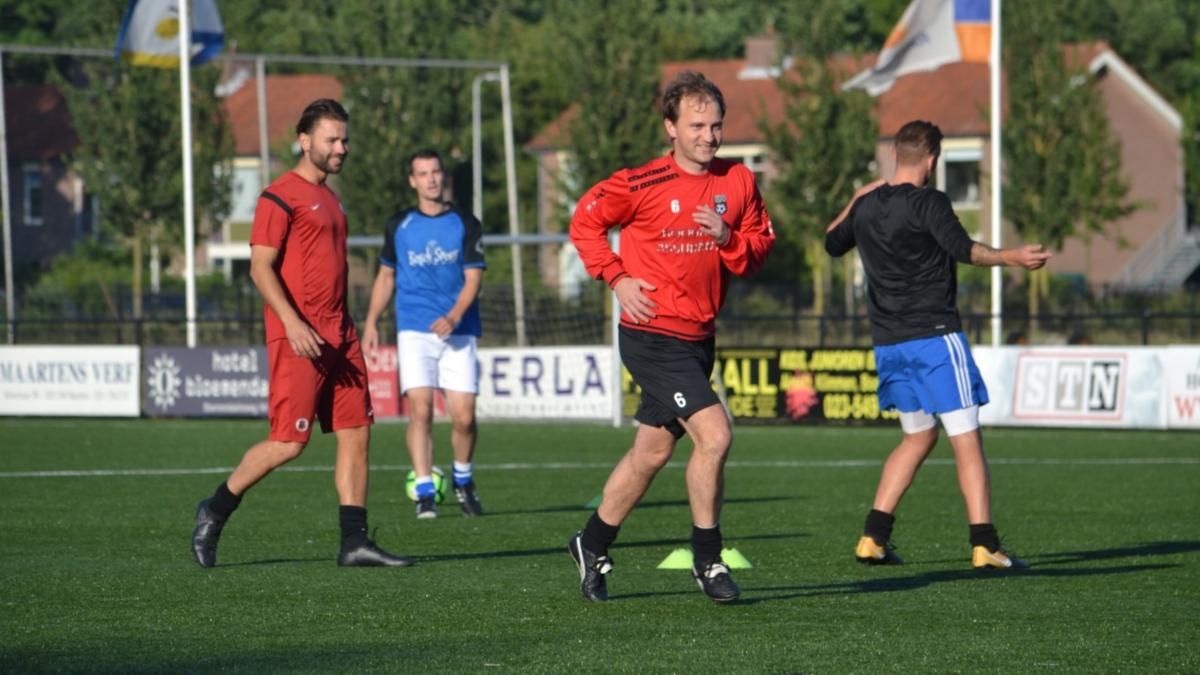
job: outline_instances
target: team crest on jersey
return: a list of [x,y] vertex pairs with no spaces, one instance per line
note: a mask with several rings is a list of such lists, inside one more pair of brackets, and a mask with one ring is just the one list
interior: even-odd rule
[[719,215],[724,215],[727,211],[727,197],[724,195],[714,195],[715,212]]

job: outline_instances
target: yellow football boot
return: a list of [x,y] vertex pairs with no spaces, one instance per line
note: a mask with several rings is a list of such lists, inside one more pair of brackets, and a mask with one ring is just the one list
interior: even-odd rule
[[881,546],[870,536],[865,535],[860,538],[856,548],[855,555],[857,561],[865,565],[894,565],[903,564],[903,559],[895,553],[894,548],[890,542]]
[[972,561],[974,569],[978,570],[989,569],[1026,569],[1030,566],[1024,561],[1000,550],[990,551],[984,546],[974,546],[972,554]]

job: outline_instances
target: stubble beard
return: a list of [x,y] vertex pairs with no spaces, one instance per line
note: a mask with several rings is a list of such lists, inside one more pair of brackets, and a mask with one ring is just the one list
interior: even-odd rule
[[339,173],[344,165],[345,155],[339,157],[339,162],[336,168],[330,166],[330,161],[334,154],[330,153],[323,156],[312,155],[310,159],[314,166],[315,166],[323,172],[327,174],[335,174]]

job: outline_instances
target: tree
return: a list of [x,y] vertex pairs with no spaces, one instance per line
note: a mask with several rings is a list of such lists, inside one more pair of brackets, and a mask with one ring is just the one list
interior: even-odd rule
[[1200,3],[1189,0],[1070,0],[1063,14],[1065,38],[1072,41],[1105,40],[1180,111],[1183,121],[1181,140],[1185,153],[1185,196],[1189,209],[1190,223],[1200,222]]
[[[183,242],[183,222],[181,124],[178,71],[92,61],[83,67],[87,84],[75,88],[59,77],[58,83],[65,91],[80,144],[71,161],[72,169],[82,178],[87,191],[100,201],[100,232],[130,249],[132,261],[133,315],[141,316],[144,261],[147,248],[156,248],[166,255],[179,251]],[[207,224],[220,223],[229,209],[233,144],[219,100],[213,92],[220,72],[215,66],[192,69],[192,142],[195,210],[198,236]]]
[[[475,72],[437,67],[352,66],[327,69],[343,83],[342,102],[350,112],[350,158],[335,185],[346,208],[352,234],[378,234],[387,218],[409,201],[407,157],[415,151],[429,146],[441,152],[448,176],[464,157],[470,131],[469,83]],[[400,0],[383,4],[369,0],[322,1],[301,5],[281,3],[260,23],[284,27],[273,36],[255,35],[264,48],[289,53],[325,54],[341,56],[445,59],[466,59],[467,41],[461,39],[465,31],[485,21],[484,9],[466,0]],[[455,193],[465,194],[464,185],[458,185]]]
[[778,239],[771,259],[763,272],[765,278],[799,284],[802,269],[810,272],[814,293],[813,312],[823,315],[831,279],[831,263],[823,248],[824,231],[856,187],[870,179],[878,131],[871,111],[872,101],[864,92],[842,92],[839,82],[851,73],[843,71],[832,56],[841,45],[845,27],[844,3],[837,0],[822,0],[807,7],[789,30],[789,42],[806,48],[777,80],[784,102],[784,119],[775,125],[763,120],[771,161],[777,172],[766,189]]
[[570,123],[571,179],[566,186],[571,197],[578,197],[589,187],[621,168],[638,166],[661,152],[666,140],[656,103],[660,78],[660,56],[657,50],[657,21],[652,5],[641,0],[613,0],[597,6],[570,2],[565,12],[566,34],[573,49],[570,78],[576,89],[576,114]]
[[[351,113],[351,156],[338,187],[351,217],[352,230],[362,233],[379,233],[387,217],[410,200],[407,157],[420,148],[431,147],[441,152],[448,177],[464,157],[469,146],[470,120],[469,84],[474,72],[442,68],[349,68],[337,73],[343,84],[343,100]],[[463,58],[463,51],[459,37],[463,24],[479,23],[474,4],[463,0],[408,0],[382,4],[368,0],[348,0],[338,4],[334,32],[342,37],[342,54],[412,58]],[[455,192],[465,196],[467,185],[457,185]]]
[[[1094,82],[1086,72],[1065,63],[1060,29],[1062,8],[1054,4],[1031,0],[1015,0],[1007,6],[1004,51],[1010,109],[1003,130],[1005,181],[1003,212],[1023,238],[1057,250],[1067,238],[1104,234],[1106,225],[1133,212],[1138,206],[1125,200],[1129,188],[1120,174],[1121,161],[1119,144],[1108,125]],[[1034,322],[1049,284],[1045,268],[1029,274],[1029,313]]]

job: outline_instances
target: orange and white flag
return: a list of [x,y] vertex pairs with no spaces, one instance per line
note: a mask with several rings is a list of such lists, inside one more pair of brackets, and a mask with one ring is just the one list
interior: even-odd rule
[[864,89],[874,97],[890,89],[897,78],[908,73],[935,69],[947,63],[962,61],[984,63],[988,61],[991,36],[990,12],[992,0],[913,0],[888,37],[874,67],[860,73],[843,84],[843,89]]

